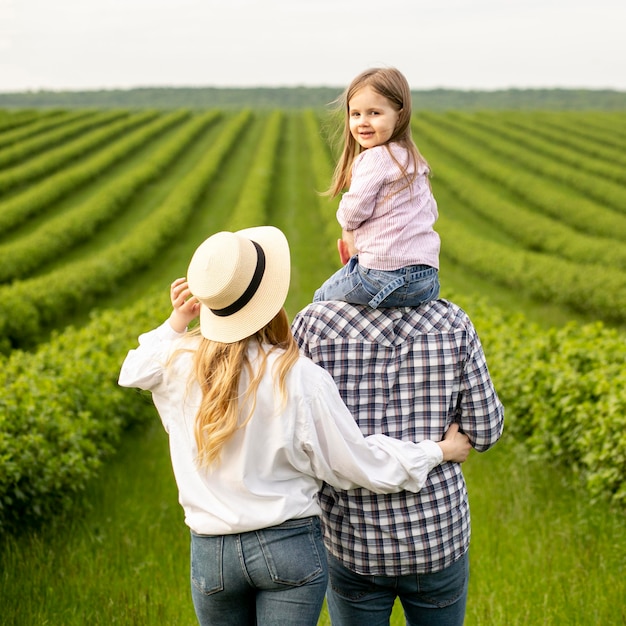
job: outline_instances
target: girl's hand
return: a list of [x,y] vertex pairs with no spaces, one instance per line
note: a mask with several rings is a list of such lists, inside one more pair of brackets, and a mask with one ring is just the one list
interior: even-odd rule
[[169,319],[171,327],[177,332],[184,332],[191,321],[195,319],[199,314],[200,310],[200,304],[195,297],[191,295],[186,278],[182,277],[175,280],[170,287],[170,297],[173,309]]
[[443,458],[444,462],[448,461],[461,463],[467,460],[471,447],[468,436],[459,432],[459,425],[453,422],[448,429],[444,437],[444,440],[438,443],[443,453]]
[[342,238],[346,245],[348,249],[350,256],[353,256],[358,253],[358,251],[355,246],[354,239],[354,232],[343,229],[342,232]]

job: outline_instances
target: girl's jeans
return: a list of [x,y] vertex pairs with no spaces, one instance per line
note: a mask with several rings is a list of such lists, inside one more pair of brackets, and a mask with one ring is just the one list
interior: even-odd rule
[[191,584],[193,603],[200,625],[241,626],[257,625],[262,626],[317,626],[328,581],[327,560],[318,516],[288,521],[273,527],[239,534],[214,536],[191,535]]
[[315,292],[314,301],[338,300],[356,304],[368,305],[373,308],[407,306],[414,307],[437,298],[440,290],[437,269],[426,265],[414,265],[391,271],[374,270],[362,267],[358,262],[358,256],[354,255],[348,263],[333,275]]

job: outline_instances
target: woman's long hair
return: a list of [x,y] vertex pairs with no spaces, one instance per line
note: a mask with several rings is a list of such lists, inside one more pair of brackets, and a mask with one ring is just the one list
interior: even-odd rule
[[[396,68],[373,68],[364,71],[355,78],[336,102],[344,110],[343,149],[336,166],[330,187],[325,194],[334,197],[350,187],[353,162],[363,149],[350,132],[350,117],[349,104],[356,92],[368,85],[377,93],[386,98],[400,115],[394,132],[387,143],[397,143],[406,149],[409,159],[408,163],[401,164],[394,158],[408,187],[418,175],[418,164],[422,163],[428,168],[426,160],[420,153],[413,139],[411,128],[412,104],[410,87],[404,75]],[[413,171],[409,176],[411,164]]]
[[[254,412],[257,390],[265,372],[268,355],[273,352],[279,352],[272,374],[274,379],[275,390],[284,404],[287,398],[286,377],[299,357],[299,349],[292,335],[287,315],[283,308],[268,324],[254,335],[237,342],[227,344],[201,338],[193,363],[193,376],[200,386],[203,397],[195,420],[195,437],[198,451],[197,462],[200,467],[207,467],[219,460],[222,448],[238,429],[244,427]],[[258,360],[253,367],[248,357],[249,343],[258,343]],[[250,382],[246,390],[240,395],[240,380],[245,368]],[[250,407],[246,415],[241,414],[244,406]],[[269,350],[261,345],[272,346]]]

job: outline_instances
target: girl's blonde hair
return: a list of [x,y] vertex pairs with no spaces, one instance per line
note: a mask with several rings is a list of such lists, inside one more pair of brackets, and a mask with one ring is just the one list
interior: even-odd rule
[[[200,467],[206,467],[218,461],[223,447],[239,428],[243,428],[253,414],[256,402],[256,393],[266,368],[268,355],[274,352],[280,352],[275,364],[273,374],[276,389],[284,403],[287,398],[286,377],[300,355],[298,347],[293,337],[286,312],[283,307],[276,316],[263,328],[253,335],[237,342],[228,344],[212,341],[201,337],[199,346],[194,355],[192,375],[202,390],[202,401],[195,420],[195,437],[198,451],[197,462]],[[258,344],[259,363],[253,368],[248,357],[248,348],[251,343]],[[245,368],[250,382],[244,393],[240,396],[241,375]],[[241,413],[244,406],[250,407],[246,416]],[[272,347],[266,351],[261,344],[268,344]]]
[[[335,197],[350,186],[352,165],[355,159],[363,150],[351,134],[350,125],[349,103],[357,91],[368,86],[387,99],[399,114],[397,125],[387,144],[393,142],[405,147],[409,156],[409,163],[402,164],[395,160],[408,187],[418,175],[418,164],[422,163],[428,167],[426,160],[420,153],[412,137],[411,126],[412,106],[410,86],[402,73],[394,68],[371,68],[361,73],[354,79],[336,102],[344,113],[344,124],[342,133],[343,143],[343,150],[336,166],[330,187],[326,194]],[[411,164],[413,171],[409,176]]]

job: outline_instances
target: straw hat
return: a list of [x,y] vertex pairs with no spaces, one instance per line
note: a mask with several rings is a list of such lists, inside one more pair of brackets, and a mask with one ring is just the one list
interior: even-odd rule
[[280,230],[271,226],[263,226],[232,232],[220,232],[211,236],[198,247],[190,262],[187,275],[190,292],[201,302],[200,321],[201,334],[208,339],[224,343],[232,343],[254,334],[272,320],[284,304],[288,291],[290,279],[290,254],[287,239]]

